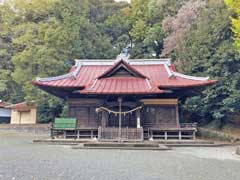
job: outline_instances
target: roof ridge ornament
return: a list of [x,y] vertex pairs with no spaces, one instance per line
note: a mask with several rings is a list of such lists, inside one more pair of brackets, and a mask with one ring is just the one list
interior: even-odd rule
[[127,61],[125,62],[129,63],[129,57],[127,57],[123,54],[122,53],[118,55],[116,59],[115,63],[122,60]]
[[116,61],[125,60],[123,61],[129,62],[130,55],[129,51],[130,53],[130,48],[131,48],[129,44],[127,47],[123,48],[123,49],[120,54],[116,57]]
[[77,68],[72,72],[72,76],[75,80],[80,71],[82,64],[78,62],[77,64]]

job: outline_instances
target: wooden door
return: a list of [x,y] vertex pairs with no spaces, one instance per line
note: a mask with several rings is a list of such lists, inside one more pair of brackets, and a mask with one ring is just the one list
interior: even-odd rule
[[[133,113],[129,113],[124,115],[125,114],[122,114],[121,119],[121,127],[136,127],[136,114],[134,111]],[[110,127],[118,127],[119,125],[119,115],[116,114],[116,115],[112,113],[109,114],[108,115],[108,121],[107,126]],[[131,107],[126,106],[122,106],[122,112],[127,111],[131,109]],[[119,111],[119,107],[115,107],[111,108],[111,109],[115,111]]]

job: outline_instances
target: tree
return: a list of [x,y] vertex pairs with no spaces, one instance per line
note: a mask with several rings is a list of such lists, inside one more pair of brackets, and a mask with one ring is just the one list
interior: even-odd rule
[[14,70],[13,64],[11,60],[12,57],[14,53],[14,50],[12,42],[12,33],[10,24],[11,22],[11,18],[14,14],[9,6],[5,4],[1,6],[0,11],[0,96],[2,100],[6,101],[10,101],[15,102],[20,101],[24,98],[22,98],[23,94],[20,86],[15,83],[11,75]]
[[[58,0],[42,0],[44,1],[32,0],[28,1],[22,0],[15,0],[7,4],[8,10],[1,14],[8,17],[3,20],[5,24],[7,21],[9,30],[3,32],[9,32],[10,41],[5,43],[12,54],[2,56],[9,59],[4,62],[10,62],[12,69],[8,67],[3,71],[1,70],[0,90],[5,94],[8,87],[8,82],[12,79],[13,83],[17,84],[21,91],[17,90],[21,100],[25,99],[26,101],[35,100],[39,104],[38,109],[40,121],[46,122],[50,120],[55,116],[61,113],[64,103],[60,100],[40,90],[32,85],[31,81],[37,77],[46,77],[59,75],[65,73],[71,66],[74,58],[88,58],[93,59],[100,58],[115,58],[121,51],[115,47],[118,42],[117,37],[109,33],[112,27],[108,23],[111,17],[119,13],[128,4],[124,3],[117,3],[112,0],[94,0],[90,2],[86,0],[81,1],[67,0],[62,1]],[[5,100],[11,100],[8,96]],[[118,30],[122,33],[124,30]]]
[[125,14],[124,18],[125,18],[128,24],[129,30],[128,34],[131,46],[132,47],[131,58],[150,58],[154,57],[159,58],[159,56],[162,52],[163,48],[163,41],[165,37],[165,33],[163,32],[162,23],[163,19],[167,16],[171,15],[171,16],[176,14],[178,10],[181,6],[186,0],[181,0],[177,1],[173,0],[132,0],[130,6],[130,7],[125,8]]
[[162,14],[160,12],[159,14],[160,0],[150,0],[152,1],[144,0],[132,0],[130,7],[125,8],[124,13],[125,11],[124,17],[127,24],[128,29],[129,43],[132,47],[131,58],[158,57],[161,52],[163,44],[163,40],[164,36],[161,25],[162,18]]
[[190,98],[183,104],[182,109],[191,119],[206,123],[215,120],[222,126],[223,121],[236,121],[239,117],[239,93],[240,85],[239,62],[240,56],[233,46],[233,32],[235,36],[235,47],[239,48],[239,1],[225,0],[229,10],[222,0],[211,0],[207,1],[197,0],[132,0],[130,5],[124,2],[118,3],[113,0],[41,0],[10,0],[0,7],[0,94],[1,98],[12,103],[27,100],[36,100],[38,104],[39,120],[46,122],[61,114],[64,102],[40,90],[32,85],[31,81],[37,77],[46,77],[59,75],[65,73],[73,63],[73,59],[77,58],[102,59],[115,58],[125,46],[132,47],[131,58],[148,58],[170,55],[180,71],[199,76],[209,76],[219,80],[217,85],[207,88],[201,95]]
[[203,76],[209,76],[214,79],[219,80],[217,84],[205,90],[202,95],[201,95],[190,98],[189,97],[183,107],[185,113],[190,114],[190,119],[196,119],[201,123],[207,123],[215,120],[220,128],[227,122],[232,121],[237,122],[236,117],[239,119],[239,112],[240,88],[239,84],[240,70],[239,72],[240,64],[240,55],[234,48],[232,39],[233,35],[230,27],[231,23],[229,16],[231,13],[222,1],[212,1],[207,4],[206,8],[202,10],[197,20],[186,35],[181,43],[181,51],[177,52],[176,57],[178,61],[178,68],[184,72],[191,74]]
[[168,35],[164,41],[164,49],[161,55],[162,57],[169,55],[173,50],[180,51],[181,51],[181,49],[180,42],[184,39],[184,35],[188,32],[191,27],[192,24],[194,23],[198,16],[198,14],[201,10],[206,4],[206,2],[201,0],[191,0],[187,2],[179,9],[179,10],[175,17],[171,16],[166,17],[162,22],[164,31],[169,34]]
[[231,21],[232,19],[232,24],[233,28],[232,29],[235,34],[235,43],[236,47],[240,52],[240,1],[238,0],[225,0],[225,3],[236,13],[232,16]]

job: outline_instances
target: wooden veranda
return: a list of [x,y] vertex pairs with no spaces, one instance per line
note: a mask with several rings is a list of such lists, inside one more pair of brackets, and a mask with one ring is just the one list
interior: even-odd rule
[[181,140],[192,139],[196,139],[197,125],[196,123],[182,123],[177,126],[165,124],[158,124],[158,127],[155,126],[151,127],[131,128],[125,127],[120,129],[116,127],[98,127],[78,128],[74,129],[52,130],[52,137],[56,138],[73,139],[95,139],[102,142],[106,141],[113,142],[130,142],[135,141],[140,142],[146,140],[162,140],[177,139]]

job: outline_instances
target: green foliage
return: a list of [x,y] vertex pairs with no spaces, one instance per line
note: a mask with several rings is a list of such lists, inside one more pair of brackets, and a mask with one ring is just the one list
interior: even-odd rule
[[184,41],[181,46],[181,50],[176,55],[179,60],[179,68],[183,71],[192,74],[205,76],[209,75],[211,78],[219,80],[217,84],[203,91],[202,95],[200,96],[189,98],[184,105],[185,112],[190,112],[190,116],[202,123],[207,123],[216,119],[220,128],[223,124],[231,120],[233,114],[238,114],[240,107],[239,103],[240,93],[239,83],[240,71],[239,72],[240,64],[240,54],[235,51],[232,40],[232,33],[230,27],[231,23],[229,17],[230,13],[227,9],[223,2],[219,1],[220,2],[209,3],[207,9],[203,10],[197,22],[187,34]]
[[43,123],[49,122],[53,122],[55,117],[57,117],[61,114],[63,106],[65,105],[65,103],[64,101],[57,98],[52,97],[50,96],[45,93],[40,96],[41,99],[38,99],[37,103],[38,105],[38,122]]
[[20,86],[15,83],[11,75],[14,69],[13,66],[11,59],[13,55],[15,50],[12,43],[12,33],[10,25],[12,19],[10,18],[14,15],[13,14],[9,6],[5,5],[2,5],[1,9],[0,7],[0,99],[7,101],[17,102],[23,100],[23,94]]
[[152,57],[158,58],[162,52],[163,48],[163,41],[166,36],[162,29],[162,22],[164,18],[170,15],[175,15],[181,7],[187,0],[181,0],[177,1],[173,0],[132,0],[130,7],[125,8],[125,14],[126,22],[128,22],[129,32],[128,34],[132,48],[131,57],[134,58],[154,58]]
[[237,139],[230,135],[222,132],[212,130],[203,128],[199,128],[198,135],[203,138],[214,139],[221,141],[227,141],[232,142],[237,140]]
[[[44,77],[47,76],[53,76],[62,73],[66,70],[65,62],[67,58],[67,54],[60,49],[62,43],[60,37],[61,26],[57,21],[54,15],[57,1],[51,1],[47,0],[41,1],[34,0],[30,2],[22,0],[23,1],[13,1],[14,10],[10,7],[11,11],[17,11],[18,13],[5,21],[9,21],[9,28],[11,28],[11,39],[14,50],[11,60],[14,66],[14,70],[11,75],[12,78],[22,90],[21,99],[17,100],[25,100],[27,101],[34,100],[38,102],[39,106],[38,105],[39,113],[38,120],[41,122],[48,122],[56,114],[61,113],[61,107],[58,102],[50,104],[57,98],[55,98],[42,92],[32,85],[31,81],[38,76]],[[46,105],[49,108],[45,108]]]
[[62,33],[64,33],[64,40],[66,41],[64,45],[65,50],[70,58],[88,58],[92,59],[103,58],[115,58],[119,54],[120,50],[113,47],[117,40],[122,33],[123,30],[120,28],[115,32],[116,28],[110,23],[113,22],[119,27],[121,27],[117,21],[116,19],[121,19],[116,15],[120,14],[121,9],[127,5],[115,3],[111,0],[105,0],[100,2],[99,0],[86,1],[79,1],[65,0],[58,4],[59,7],[57,11],[57,19],[61,25],[62,29]]
[[232,20],[232,24],[233,28],[232,29],[235,34],[235,43],[236,47],[240,52],[240,1],[238,0],[225,0],[225,2],[230,8],[231,9],[235,12],[232,17],[231,20]]
[[7,83],[9,78],[10,72],[6,70],[1,69],[0,72],[0,78],[1,76],[0,83],[0,92],[5,92],[7,89]]
[[[186,12],[183,5],[187,2],[191,4],[195,0],[132,0],[131,4],[123,3],[118,3],[113,0],[37,0],[12,0],[0,7],[0,98],[13,103],[25,100],[29,101],[34,100],[38,103],[38,122],[51,122],[56,116],[68,114],[64,101],[56,98],[40,90],[32,85],[31,81],[37,77],[48,77],[65,73],[75,58],[87,58],[91,59],[104,58],[115,58],[127,44],[132,47],[131,58],[147,58],[158,57],[162,53],[164,40],[171,34],[163,32],[162,22],[168,17],[177,18],[179,27]],[[240,56],[235,47],[239,48],[239,9],[234,0],[225,0],[229,10],[221,0],[209,0],[205,8],[201,9],[198,16],[182,34],[176,31],[176,37],[181,36],[181,41],[176,41],[178,49],[171,54],[179,70],[189,74],[200,76],[209,76],[214,79],[218,79],[218,83],[210,88],[206,88],[203,94],[187,99],[181,108],[187,120],[196,121],[207,123],[214,120],[221,126],[227,121],[231,121],[239,117],[240,85]],[[233,36],[235,43],[234,48]]]
[[158,0],[133,0],[130,7],[125,8],[125,14],[126,22],[128,23],[129,31],[128,36],[129,34],[130,43],[132,46],[131,58],[141,58],[145,57],[149,58],[154,57],[159,57],[163,47],[164,32],[162,31],[161,22],[163,19],[164,10],[161,8],[163,4],[167,4],[167,0],[163,2]]
[[[70,67],[73,59],[78,58],[88,58],[92,59],[101,58],[115,58],[120,52],[120,48],[122,49],[123,45],[119,48],[115,48],[120,44],[118,38],[125,39],[120,35],[125,34],[126,30],[119,27],[118,34],[111,34],[108,32],[115,32],[116,28],[110,22],[114,22],[120,27],[123,21],[118,21],[115,19],[121,19],[121,10],[128,5],[125,3],[117,3],[112,0],[103,0],[105,1],[94,0],[90,1],[86,0],[80,1],[66,0],[62,1],[58,0],[45,0],[41,1],[35,0],[28,1],[22,0],[13,0],[0,7],[0,20],[1,26],[0,36],[1,44],[0,57],[3,62],[0,66],[2,66],[0,73],[1,77],[0,82],[0,94],[4,95],[1,99],[14,102],[25,100],[29,101],[34,99],[38,104],[38,118],[39,122],[46,122],[50,121],[61,113],[64,103],[52,96],[43,92],[32,85],[31,81],[37,77],[47,77],[62,74]],[[126,45],[125,41],[121,41]]]
[[60,117],[69,117],[69,108],[67,104],[66,103],[62,110],[62,114],[61,112]]

